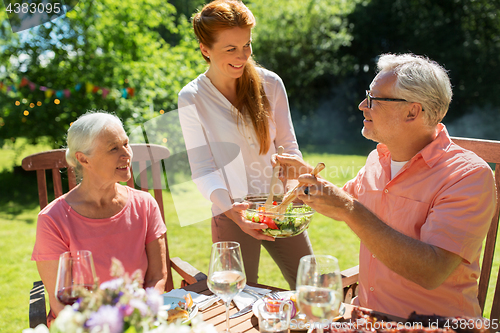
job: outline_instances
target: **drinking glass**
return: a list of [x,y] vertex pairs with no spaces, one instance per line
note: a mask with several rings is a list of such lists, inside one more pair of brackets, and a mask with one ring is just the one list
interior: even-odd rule
[[213,244],[211,254],[207,285],[210,290],[224,301],[226,308],[226,324],[227,328],[225,332],[230,332],[229,323],[229,306],[232,299],[246,286],[246,280],[240,246],[237,242],[228,241],[226,242],[218,242]]
[[72,305],[80,297],[83,290],[93,291],[97,286],[97,281],[92,254],[91,251],[85,250],[79,250],[77,251],[68,251],[60,255],[58,269],[56,284],[56,298],[62,303],[66,305]]
[[327,255],[308,255],[301,258],[299,265],[297,277],[298,306],[301,312],[305,314],[307,318],[317,330],[318,333],[323,333],[323,327],[339,315],[339,310],[343,294],[341,275],[337,258]]
[[290,325],[291,319],[291,309],[293,305],[292,300],[285,300],[273,300],[273,305],[269,306],[265,301],[261,302],[257,305],[257,309],[259,324],[259,333],[288,333]]

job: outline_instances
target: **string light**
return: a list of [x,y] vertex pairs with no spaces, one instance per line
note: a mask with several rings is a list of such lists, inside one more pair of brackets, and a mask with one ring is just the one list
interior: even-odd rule
[[23,112],[24,116],[28,116],[29,115],[29,111],[27,110],[26,110]]
[[163,140],[163,143],[167,143],[167,138],[163,138],[162,142]]
[[34,103],[30,103],[29,107],[30,105],[30,108],[34,108],[35,104]]
[[163,109],[159,111],[160,114],[164,114],[165,111]]
[[18,102],[17,100],[15,103],[16,106],[19,106],[20,104],[19,100]]
[[60,104],[60,100],[59,99],[55,99],[54,102],[56,105]]
[[22,101],[23,104],[26,104],[27,103],[27,99],[25,98],[23,98]]
[[41,106],[42,104],[42,102],[38,101],[37,104],[37,106]]

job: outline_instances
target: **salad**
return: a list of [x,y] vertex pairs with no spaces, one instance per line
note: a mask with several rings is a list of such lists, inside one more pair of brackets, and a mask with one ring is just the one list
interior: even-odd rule
[[[314,211],[311,207],[305,205],[295,206],[292,202],[287,208],[284,214],[280,214],[272,212],[266,212],[265,208],[262,204],[258,209],[247,209],[246,214],[246,218],[253,222],[260,223],[264,223],[269,227],[266,229],[262,229],[264,234],[274,237],[283,238],[297,235],[304,231],[308,227]],[[276,201],[272,204],[277,205]]]

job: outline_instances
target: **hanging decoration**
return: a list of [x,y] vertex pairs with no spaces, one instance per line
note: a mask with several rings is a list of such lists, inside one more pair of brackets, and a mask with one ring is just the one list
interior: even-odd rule
[[[49,99],[53,97],[60,99],[64,98],[69,99],[73,93],[80,91],[84,84],[86,94],[97,94],[100,90],[102,98],[106,99],[111,91],[111,88],[100,87],[88,82],[84,83],[77,83],[74,87],[70,87],[59,89],[52,89],[45,86],[40,86],[23,76],[19,82],[7,83],[0,80],[0,92],[6,94],[12,91],[18,94],[19,89],[27,86],[31,91],[35,91],[37,89],[44,92],[46,98]],[[135,88],[129,87],[119,89],[122,98],[133,98],[135,93]]]

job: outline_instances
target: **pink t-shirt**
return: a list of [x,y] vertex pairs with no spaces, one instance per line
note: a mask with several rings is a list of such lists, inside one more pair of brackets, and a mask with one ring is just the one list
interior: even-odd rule
[[146,252],[146,244],[159,238],[166,232],[166,227],[163,221],[157,203],[149,193],[133,189],[127,186],[128,192],[128,199],[124,208],[114,216],[106,219],[94,219],[83,217],[71,208],[62,196],[53,201],[39,213],[37,225],[36,240],[31,259],[35,261],[58,260],[60,254],[66,251],[87,250],[92,251],[96,273],[100,283],[113,278],[110,276],[111,258],[115,257],[122,262],[126,271],[130,274],[137,269],[141,269],[144,277],[148,267],[148,262]]
[[444,125],[439,123],[439,133],[436,139],[414,156],[391,181],[391,155],[386,146],[381,143],[368,157],[365,165],[354,179],[345,184],[344,189],[387,224],[403,234],[454,253],[462,257],[463,261],[438,289],[428,290],[402,277],[389,269],[382,263],[362,244],[360,249],[359,296],[359,305],[405,318],[413,311],[422,314],[433,314],[445,316],[480,316],[481,312],[477,297],[477,281],[480,274],[479,260],[482,244],[494,213],[496,199],[495,184],[491,169],[483,160],[473,153],[462,148],[452,142]]

